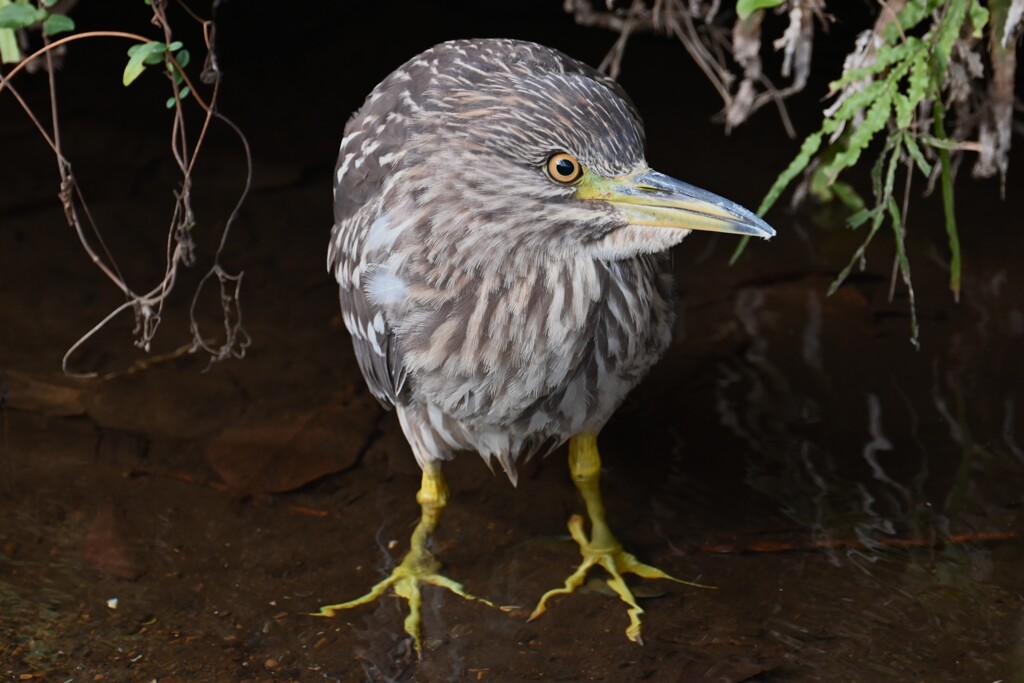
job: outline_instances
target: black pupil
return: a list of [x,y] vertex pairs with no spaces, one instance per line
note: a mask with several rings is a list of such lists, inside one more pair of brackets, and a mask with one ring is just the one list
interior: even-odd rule
[[576,166],[575,163],[568,159],[563,158],[557,161],[555,166],[557,174],[561,177],[568,178],[574,175],[576,170]]

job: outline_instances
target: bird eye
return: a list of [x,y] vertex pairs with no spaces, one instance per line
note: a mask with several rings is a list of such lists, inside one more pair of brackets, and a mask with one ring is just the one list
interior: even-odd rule
[[578,160],[573,156],[567,153],[556,153],[549,157],[546,166],[547,172],[550,177],[557,182],[564,184],[569,184],[574,182],[580,178],[582,174],[582,166]]

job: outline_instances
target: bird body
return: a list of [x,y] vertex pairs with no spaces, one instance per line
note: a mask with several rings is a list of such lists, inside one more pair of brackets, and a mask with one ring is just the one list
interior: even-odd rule
[[373,90],[345,128],[334,179],[335,222],[328,250],[328,268],[338,280],[342,315],[368,388],[387,407],[395,406],[404,433],[424,473],[419,495],[422,514],[404,560],[366,595],[349,602],[321,607],[320,616],[368,603],[391,588],[411,605],[405,626],[419,650],[420,584],[430,583],[479,601],[446,576],[427,547],[448,496],[439,463],[464,449],[497,461],[515,484],[517,460],[568,441],[570,471],[586,504],[591,530],[588,539],[581,516],[574,516],[568,525],[584,559],[562,587],[544,594],[533,614],[539,617],[550,597],[574,591],[594,565],[610,573],[609,584],[629,606],[628,637],[639,642],[641,609],[621,574],[660,579],[673,578],[626,553],[607,525],[598,485],[600,462],[595,437],[610,416],[669,346],[674,318],[674,296],[669,249],[695,229],[767,237],[774,231],[752,213],[727,200],[649,169],[644,157],[644,135],[640,116],[622,88],[607,76],[555,50],[527,42],[497,39],[451,41],[427,50],[397,69]]
[[[581,431],[597,432],[668,346],[675,316],[669,249],[688,231],[631,230],[613,213],[595,206],[581,222],[563,189],[538,172],[546,154],[559,149],[590,150],[580,160],[615,175],[643,166],[643,135],[637,114],[617,83],[556,51],[512,40],[447,42],[409,61],[381,83],[347,125],[336,171],[335,199],[336,221],[328,259],[340,286],[344,321],[355,342],[359,363],[377,398],[396,408],[419,462],[448,458],[456,451],[474,451],[497,460],[514,483],[517,459],[557,446]],[[486,131],[520,130],[532,117],[545,133],[523,142],[484,146]],[[538,189],[519,196],[508,187]],[[515,95],[529,91],[539,104]]]

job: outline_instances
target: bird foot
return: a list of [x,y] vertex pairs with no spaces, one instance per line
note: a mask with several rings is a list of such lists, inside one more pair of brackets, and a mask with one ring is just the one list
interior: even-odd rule
[[386,593],[390,587],[397,596],[407,601],[409,605],[409,612],[404,621],[404,629],[412,638],[418,655],[422,656],[421,623],[421,586],[426,583],[444,588],[465,599],[481,602],[494,608],[494,603],[466,592],[461,584],[439,573],[441,564],[428,550],[414,547],[386,578],[373,586],[369,592],[360,597],[344,603],[324,606],[310,616],[332,617],[339,611],[371,603]]
[[528,620],[536,619],[545,612],[547,601],[554,596],[572,593],[581,586],[590,570],[595,566],[601,566],[611,577],[605,582],[628,606],[630,624],[626,631],[627,637],[632,641],[642,645],[640,616],[644,611],[639,605],[632,591],[623,579],[623,574],[635,574],[646,579],[666,579],[683,584],[706,588],[714,587],[678,579],[657,568],[643,563],[624,550],[619,542],[604,528],[602,541],[596,543],[585,535],[583,517],[574,514],[567,523],[570,533],[581,549],[583,560],[575,571],[567,578],[563,587],[550,590],[543,595]]

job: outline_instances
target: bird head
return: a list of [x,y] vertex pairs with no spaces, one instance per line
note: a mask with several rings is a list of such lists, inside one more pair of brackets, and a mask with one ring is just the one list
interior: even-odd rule
[[[415,242],[440,261],[532,257],[545,260],[589,256],[610,260],[666,250],[695,229],[768,238],[775,231],[751,212],[730,201],[651,169],[645,160],[643,127],[640,115],[622,88],[609,77],[555,50],[530,43],[508,40],[463,40],[441,44],[410,60],[381,84],[351,125],[380,126],[382,144],[390,146],[375,153],[392,166],[384,184],[384,204],[394,215],[415,225]],[[362,125],[358,117],[380,111]]]

